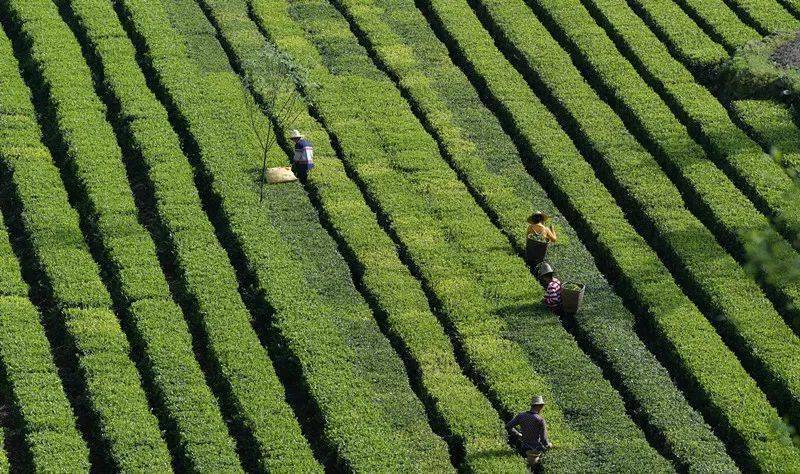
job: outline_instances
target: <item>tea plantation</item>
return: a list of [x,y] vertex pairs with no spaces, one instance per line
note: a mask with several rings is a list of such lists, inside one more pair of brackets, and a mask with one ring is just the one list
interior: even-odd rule
[[[540,394],[553,448],[544,454],[536,472],[800,472],[800,110],[793,94],[747,94],[738,75],[736,95],[725,88],[737,51],[800,30],[800,0],[0,0],[0,472],[525,472],[529,467],[505,424]],[[546,256],[562,280],[586,285],[579,312],[554,315],[542,302],[544,292],[526,255],[526,218],[537,210],[553,216],[558,237]],[[306,180],[261,186],[262,167],[290,166],[295,149],[288,135],[297,128],[313,143],[315,166]]]

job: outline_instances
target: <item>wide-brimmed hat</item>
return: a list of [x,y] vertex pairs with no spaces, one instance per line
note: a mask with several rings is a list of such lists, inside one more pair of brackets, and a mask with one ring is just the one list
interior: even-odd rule
[[540,405],[544,405],[546,403],[541,395],[537,395],[532,398],[531,403],[532,406]]
[[540,278],[548,274],[552,274],[554,273],[554,269],[553,268],[550,264],[546,262],[541,262],[537,267],[537,276]]
[[535,221],[544,222],[550,218],[550,216],[540,211],[538,211],[529,216],[528,220],[531,221]]
[[304,137],[299,131],[295,129],[290,132],[290,138],[294,139],[295,138],[304,138]]

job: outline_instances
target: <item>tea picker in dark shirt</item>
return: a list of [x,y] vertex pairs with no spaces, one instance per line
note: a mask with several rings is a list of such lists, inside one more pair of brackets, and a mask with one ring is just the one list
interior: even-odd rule
[[[531,410],[517,414],[505,427],[521,438],[523,448],[528,456],[529,462],[536,463],[541,453],[552,447],[548,437],[547,428],[546,423],[540,413],[544,406],[544,402],[543,397],[536,395],[531,401]],[[520,427],[521,431],[516,430],[517,425]]]
[[294,143],[294,154],[292,164],[292,170],[297,177],[303,182],[307,180],[308,172],[314,167],[313,154],[313,148],[311,143],[297,130],[291,130],[290,138]]

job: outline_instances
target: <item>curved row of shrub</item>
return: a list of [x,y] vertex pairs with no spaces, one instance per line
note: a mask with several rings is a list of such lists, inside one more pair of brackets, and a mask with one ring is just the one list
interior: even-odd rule
[[743,21],[757,30],[763,35],[772,34],[780,32],[796,30],[800,25],[800,21],[796,18],[783,7],[779,1],[775,0],[727,0],[726,3]]
[[724,105],[707,89],[698,83],[691,73],[677,60],[671,56],[670,52],[627,4],[620,4],[612,0],[582,0],[585,5],[649,85],[658,93],[706,150],[708,155],[750,199],[762,213],[770,217],[777,229],[788,239],[792,240],[800,228],[800,202],[785,198],[794,185],[784,173],[778,172],[781,167],[771,161],[758,144],[753,141],[733,123]]
[[[158,422],[151,412],[134,363],[129,357],[130,346],[111,307],[111,297],[101,281],[97,264],[93,261],[80,230],[78,213],[69,205],[66,191],[48,150],[40,143],[38,129],[30,125],[17,131],[24,146],[6,151],[0,158],[10,183],[11,201],[8,205],[14,220],[10,225],[19,227],[24,234],[23,250],[29,273],[42,283],[42,296],[56,308],[53,315],[54,330],[67,346],[80,377],[80,396],[85,397],[94,422],[94,435],[108,461],[115,469],[159,472],[170,471],[170,456],[159,429]],[[82,112],[76,122],[91,129],[102,127],[94,113],[96,105],[85,102],[87,93],[93,93],[90,82],[89,91],[74,86],[61,68],[70,63],[60,59],[60,50],[53,51],[63,40],[64,25],[51,2],[11,1],[0,2],[0,10],[8,22],[16,27],[13,31],[17,42],[25,45],[32,72],[44,84],[51,97],[59,97],[57,112],[60,125],[68,125],[74,111]],[[14,83],[17,90],[14,96],[24,100],[29,94],[20,79]],[[98,152],[108,151],[98,146]]]
[[710,38],[705,32],[698,28],[694,21],[672,0],[630,0],[631,7],[643,18],[656,28],[652,30],[664,42],[670,45],[679,52],[688,68],[705,81],[712,81],[716,78],[723,63],[729,59],[729,55],[724,46]]
[[[486,15],[490,16],[498,35],[505,37],[512,54],[520,58],[521,67],[564,119],[599,170],[601,178],[640,222],[639,230],[656,250],[661,252],[671,268],[717,324],[718,328],[740,358],[747,362],[754,376],[789,414],[800,414],[800,340],[786,324],[744,269],[717,243],[713,234],[685,208],[683,198],[652,157],[627,131],[622,121],[585,82],[571,60],[522,2],[483,0]],[[577,21],[586,22],[585,18],[563,18],[580,10],[574,4],[566,8],[563,0],[556,6],[547,4],[554,11],[561,6],[561,30]],[[702,176],[702,169],[694,167],[692,172],[700,174],[692,185],[706,199],[724,189],[719,182],[702,190],[697,189],[709,176]],[[724,199],[717,197],[716,215],[728,214]],[[743,215],[754,220],[755,211]],[[596,45],[599,38],[590,35],[592,43]],[[687,144],[681,144],[679,150],[685,153]],[[787,254],[795,253],[788,247]]]
[[[479,97],[461,71],[449,61],[447,50],[435,37],[418,10],[408,2],[393,0],[374,2],[340,0],[335,2],[350,20],[351,25],[371,52],[411,99],[413,105],[421,112],[427,128],[432,131],[456,170],[480,198],[500,227],[514,242],[520,251],[525,243],[521,225],[533,210],[532,203],[550,213],[556,208],[535,181],[527,173],[516,150],[496,119],[481,103]],[[719,471],[736,470],[723,446],[675,388],[668,375],[638,338],[633,329],[633,318],[598,271],[592,257],[565,222],[559,229],[560,241],[550,252],[550,261],[556,264],[560,274],[585,282],[591,290],[591,302],[576,317],[576,330],[615,376],[622,391],[634,403],[646,426],[656,439],[662,440],[680,465]]]
[[[368,471],[414,468],[429,471],[447,471],[450,464],[445,443],[430,431],[422,406],[410,389],[401,362],[379,330],[370,311],[353,286],[346,267],[333,242],[318,221],[316,213],[299,183],[267,187],[263,205],[258,204],[258,192],[251,174],[261,155],[244,127],[228,127],[230,123],[247,124],[248,111],[238,78],[223,64],[204,64],[203,72],[189,57],[207,54],[197,47],[215,47],[213,37],[188,43],[175,32],[161,2],[152,0],[121,0],[116,3],[144,59],[147,70],[191,149],[191,161],[200,176],[201,199],[216,220],[217,230],[234,262],[259,311],[269,312],[258,317],[266,327],[268,342],[289,376],[300,385],[307,403],[304,410],[314,423],[309,426],[331,462],[350,469]],[[271,162],[286,160],[281,150],[275,149]]]
[[[64,467],[69,470],[89,470],[88,450],[76,427],[76,421],[59,377],[38,309],[28,300],[28,285],[22,280],[20,266],[12,250],[3,220],[0,216],[0,362],[6,399],[10,401],[15,425],[19,426],[24,434],[25,446],[34,469],[53,470]],[[27,148],[31,139],[37,147],[39,132],[34,110],[26,89],[19,75],[18,66],[5,33],[0,28],[0,87],[5,92],[0,95],[0,156],[12,158],[15,151]],[[0,450],[0,471],[8,472],[9,465],[4,451]]]
[[[347,178],[339,160],[327,160],[309,175],[308,188],[349,259],[360,285],[378,311],[378,317],[387,328],[390,337],[413,367],[412,379],[418,380],[425,395],[424,401],[444,428],[452,446],[463,456],[464,467],[474,471],[505,471],[522,469],[521,459],[508,447],[506,434],[498,415],[489,402],[463,373],[453,353],[453,346],[429,306],[423,288],[399,257],[393,241],[381,228],[375,215],[364,200],[357,186]],[[265,46],[265,40],[251,24],[236,22],[236,6],[241,14],[243,4],[212,2],[202,2],[217,26],[232,58],[249,78],[259,100],[269,96],[269,65],[260,61],[259,53]],[[309,135],[319,156],[331,156],[335,154],[323,129],[306,113],[302,113],[295,125]]]
[[[484,373],[488,371],[503,377],[503,382],[514,389],[499,394],[489,388],[490,396],[505,416],[525,408],[529,402],[532,393],[544,393],[550,400],[550,387],[532,370],[520,348],[507,343],[499,344],[491,339],[475,337],[468,342],[474,341],[475,348],[485,350],[492,354],[492,358],[483,363],[483,368],[478,366],[467,368],[471,372]],[[474,282],[474,278],[453,256],[436,224],[426,219],[417,229],[427,245],[424,258],[436,262],[453,262],[448,266],[441,267],[447,274],[446,285],[435,290],[439,296],[446,295],[447,299],[436,298],[437,311],[443,310],[471,320],[474,311],[482,312],[488,304],[483,300],[482,291]],[[328,199],[320,202],[323,207],[330,210],[328,216],[346,217],[357,196],[363,201],[360,190],[348,177],[348,172],[341,162],[335,158],[337,153],[331,145],[326,130],[309,115],[301,110],[296,126],[301,127],[314,143],[318,164],[310,178],[311,184],[327,194]],[[243,2],[227,2],[204,3],[215,20],[225,20],[224,27],[220,29],[222,36],[227,39],[249,37],[255,50],[248,50],[250,55],[258,51],[266,42],[256,27],[247,17],[247,4]],[[554,457],[553,461],[567,458],[567,453],[574,453],[572,446],[583,445],[582,438],[564,426],[561,414],[555,403],[548,408],[550,424],[555,437],[563,448],[563,455]],[[269,66],[252,59],[247,62],[255,74],[264,74],[264,67],[269,71]],[[419,198],[415,195],[411,200],[404,203],[410,210],[419,206]],[[586,462],[585,458],[569,460],[572,466],[580,466]],[[457,351],[463,352],[463,344],[456,339]],[[352,189],[346,194],[336,194],[337,189]],[[241,55],[243,47],[229,43]],[[374,291],[387,291],[391,290],[372,287]],[[481,378],[477,382],[492,386]],[[452,329],[452,322],[448,322],[448,326]],[[344,224],[331,223],[335,226]]]
[[[21,269],[11,247],[4,220],[0,216],[0,362],[4,387],[16,419],[24,434],[24,442],[34,469],[41,471],[89,471],[89,451],[76,427],[76,420],[61,383],[45,331],[40,322],[41,316],[28,297],[29,290],[22,278]],[[20,76],[9,40],[0,27],[0,89],[4,91],[0,96],[0,156],[4,156],[13,149],[25,149],[32,140],[34,146],[38,146],[39,131],[33,106]],[[8,472],[8,461],[4,451],[0,448],[0,472]],[[2,430],[0,430],[0,444],[2,444]]]
[[726,4],[724,0],[673,0],[698,24],[713,39],[723,45],[731,54],[738,48],[752,41],[761,39],[762,35],[742,21]]
[[[773,221],[788,243],[769,231],[763,223],[756,220],[747,220],[747,224],[738,223],[740,237],[728,237],[731,241],[738,240],[738,249],[734,248],[734,254],[742,255],[750,240],[748,232],[764,235],[774,242],[776,257],[790,259],[797,257],[788,246],[798,247],[796,218],[797,200],[791,198],[794,192],[795,184],[789,176],[780,172],[782,166],[765,153],[760,145],[753,140],[733,122],[728,110],[703,87],[695,82],[688,70],[677,60],[670,55],[670,50],[660,42],[647,26],[630,8],[603,0],[583,0],[611,36],[639,69],[645,78],[653,79],[680,94],[696,116],[708,118],[696,124],[703,133],[697,138],[706,144],[710,156],[727,154],[748,163],[770,193],[772,202],[784,201],[790,208],[774,208]],[[800,285],[778,272],[762,272],[768,293],[787,320],[791,320],[795,326],[800,316],[800,307],[794,302],[800,295]],[[665,29],[675,29],[674,25],[663,22],[656,16],[652,18]],[[677,51],[676,55],[684,62],[688,60]],[[732,223],[728,229],[737,229],[737,223]],[[693,28],[687,21],[682,27]],[[722,168],[726,169],[725,163],[719,163]],[[695,24],[694,29],[700,32]]]
[[[744,255],[753,234],[759,234],[772,241],[776,258],[792,259],[797,253],[771,229],[767,220],[759,214],[718,169],[706,160],[701,148],[694,143],[683,128],[619,53],[609,39],[576,0],[567,8],[542,0],[551,23],[570,42],[582,65],[633,122],[633,129],[639,131],[656,149],[656,155],[687,198],[688,207],[719,235],[735,255]],[[757,317],[744,308],[735,309],[740,316],[746,316],[738,326],[740,336],[754,352],[773,351],[773,361],[783,361],[787,356],[786,347],[778,347],[776,341],[780,340],[799,348],[800,340],[793,338],[778,316],[763,299]],[[800,299],[800,286],[780,272],[767,269],[762,276],[773,299],[781,308],[787,306],[786,315],[793,320],[798,316],[797,306]],[[783,369],[773,368],[773,373],[783,373],[788,409],[793,414],[797,407],[798,393],[793,372],[786,364]],[[670,194],[662,192],[658,199],[678,208],[682,205],[681,197],[676,190]],[[707,286],[706,281],[721,275],[718,266],[713,273],[696,273],[696,283]],[[765,314],[771,314],[776,333],[762,333]],[[747,279],[744,272],[739,271],[728,277],[729,283]],[[736,306],[710,303],[731,316]],[[652,187],[658,168],[651,161],[649,168],[653,172],[646,185]],[[708,261],[721,261],[707,249]],[[703,241],[713,243],[713,236],[706,231]],[[630,29],[628,24],[617,23],[616,27]],[[746,294],[753,296],[759,293],[751,288]],[[622,136],[621,127],[613,135]],[[682,227],[672,222],[669,227]],[[741,294],[741,289],[728,294]],[[639,170],[645,165],[640,161]]]
[[[572,55],[594,86],[608,97],[628,126],[640,136],[681,192],[688,207],[717,236],[720,243],[741,260],[745,256],[754,234],[762,235],[774,243],[773,248],[777,258],[790,259],[797,255],[791,245],[772,229],[769,222],[706,156],[702,148],[693,141],[685,127],[677,120],[655,92],[650,89],[630,64],[618,51],[603,29],[595,23],[579,1],[572,2],[571,8],[564,8],[547,0],[539,0],[539,13],[547,17],[550,25],[564,44],[568,44]],[[771,298],[795,325],[800,317],[800,283],[787,278],[783,273],[767,269],[761,272],[761,282]],[[617,28],[625,28],[625,24],[618,24]]]
[[[61,21],[54,4],[47,0],[31,0],[41,4],[40,15],[59,36],[60,42],[43,44],[42,50],[52,64],[43,64],[43,83],[50,84],[48,102],[54,111],[60,150],[68,182],[79,203],[79,209],[102,249],[102,262],[111,281],[113,299],[123,315],[123,322],[137,351],[146,362],[145,377],[171,430],[173,453],[186,468],[211,471],[240,471],[233,441],[229,437],[216,400],[207,386],[203,374],[194,356],[191,337],[180,308],[172,301],[168,285],[157,259],[155,246],[147,230],[137,222],[138,211],[129,187],[122,154],[111,126],[106,120],[104,105],[94,92],[92,73],[83,59],[80,46],[67,25]],[[45,68],[58,68],[58,74],[47,74]],[[142,112],[147,114],[147,107],[140,103]],[[61,105],[71,101],[69,108]],[[119,39],[128,41],[124,34]]]
[[[19,426],[24,434],[25,448],[35,471],[63,471],[80,472],[89,470],[89,457],[87,448],[76,427],[76,421],[65,394],[50,352],[50,346],[40,322],[40,314],[25,296],[2,295],[0,299],[0,360],[5,387],[8,392],[15,426]],[[7,472],[8,461],[0,459],[0,472]],[[15,258],[8,247],[9,254],[3,254],[2,259]],[[6,458],[4,452],[0,457]]]
[[648,311],[642,322],[657,336],[661,352],[688,389],[688,394],[700,405],[729,445],[730,452],[744,465],[775,469],[789,465],[800,466],[800,458],[791,446],[779,416],[707,320],[683,294],[657,256],[628,223],[612,197],[594,175],[594,170],[583,159],[555,119],[531,91],[522,77],[507,63],[465,1],[430,0],[424,4],[428,15],[478,89],[485,93],[485,99],[497,105],[496,109],[521,145],[545,184],[550,196],[554,196],[574,225],[580,224],[583,234],[594,238],[584,240],[599,254],[631,298]]
[[[540,303],[541,291],[522,260],[516,256],[506,237],[493,226],[444,160],[440,159],[436,144],[413,115],[392,82],[375,67],[355,36],[340,34],[350,28],[337,11],[324,2],[308,2],[303,8],[279,2],[252,2],[256,20],[267,36],[313,70],[312,80],[322,85],[321,91],[306,91],[325,124],[341,145],[346,163],[352,173],[391,223],[392,229],[434,294],[445,294],[449,301],[465,298],[469,277],[479,284],[472,287],[486,296],[485,303],[477,299],[469,319],[463,321],[462,310],[448,315],[471,363],[482,363],[470,351],[484,358],[491,338],[505,345],[512,341],[524,350],[536,370],[547,378],[561,407],[569,414],[574,410],[577,416],[568,421],[581,426],[590,443],[606,443],[608,459],[614,457],[618,465],[641,468],[647,462],[663,470],[664,463],[653,451],[650,458],[630,459],[631,454],[647,448],[640,432],[625,414],[619,398],[559,323]],[[578,411],[592,402],[582,395],[604,393],[614,402],[603,415]],[[367,130],[387,152],[375,153],[360,140],[358,130]],[[366,97],[379,101],[381,107],[391,111],[390,117],[375,116],[361,112],[380,105],[359,103]],[[464,283],[455,286],[450,278],[462,270],[450,271],[447,267],[458,261],[465,263]],[[435,252],[428,240],[441,232]],[[478,304],[486,305],[489,314],[477,313]],[[429,255],[442,255],[431,266]],[[345,88],[343,84],[358,84],[358,88]],[[286,11],[285,18],[277,19],[280,11]],[[540,326],[530,325],[531,318],[535,318]],[[494,393],[504,393],[507,389],[500,387]],[[379,167],[383,168],[380,174],[372,172]],[[508,328],[499,332],[493,327]],[[353,97],[345,102],[340,97]]]
[[797,176],[800,171],[800,130],[794,121],[792,109],[783,104],[769,100],[739,100],[731,102],[731,107],[738,121],[751,131],[763,147],[770,149],[773,156],[792,176]]
[[[114,114],[134,174],[143,183],[149,208],[143,212],[156,212],[161,228],[155,235],[169,251],[184,302],[209,366],[212,382],[223,394],[222,399],[234,419],[235,432],[240,433],[246,463],[263,470],[283,469],[307,472],[320,469],[285,398],[286,394],[265,351],[251,325],[251,317],[237,289],[236,275],[202,207],[193,179],[192,169],[181,150],[179,138],[172,129],[166,111],[149,89],[136,61],[135,50],[108,1],[88,0],[70,4],[83,43],[92,56],[101,87]],[[160,339],[167,345],[163,351],[176,365],[163,371],[175,385],[175,395],[187,405],[173,409],[179,417],[180,446],[187,450],[187,457],[192,469],[213,472],[242,470],[215,404],[203,403],[210,395],[201,374],[190,372],[191,365],[177,357],[181,352],[175,338]],[[106,169],[105,182],[112,185],[111,177],[124,180],[122,162],[112,176]],[[169,314],[164,307],[160,313],[160,325],[164,324]],[[135,276],[141,280],[144,272],[136,272]],[[139,235],[138,239],[149,239],[148,235]],[[191,357],[191,344],[185,347]],[[132,306],[139,310],[141,301]]]

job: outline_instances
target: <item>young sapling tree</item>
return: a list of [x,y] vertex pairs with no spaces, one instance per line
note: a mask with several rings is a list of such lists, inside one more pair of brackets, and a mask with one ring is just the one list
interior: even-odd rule
[[240,76],[245,99],[249,98],[251,92],[258,100],[246,100],[248,126],[261,153],[261,160],[259,172],[259,203],[263,202],[267,173],[267,160],[272,147],[279,143],[277,132],[279,124],[285,129],[291,128],[305,106],[300,90],[314,85],[307,81],[308,71],[286,53],[268,43],[245,65],[244,70],[254,72]]

